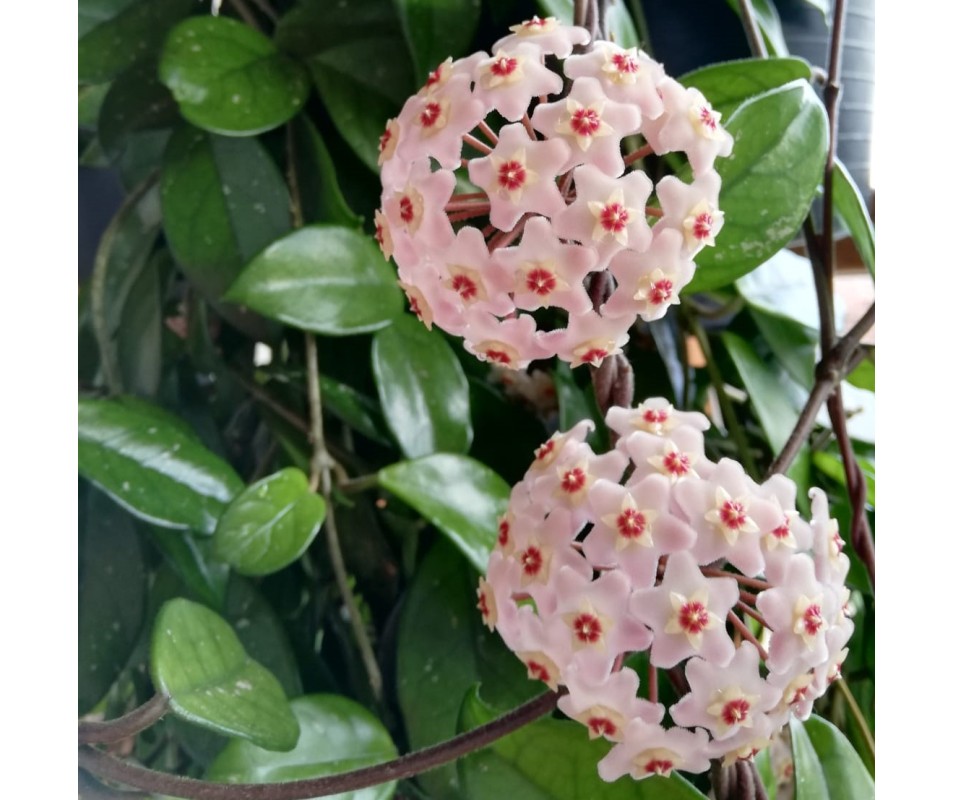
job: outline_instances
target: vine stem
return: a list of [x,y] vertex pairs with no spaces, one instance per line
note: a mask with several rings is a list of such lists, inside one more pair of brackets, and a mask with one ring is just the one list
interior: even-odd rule
[[853,694],[844,679],[840,678],[833,683],[837,690],[841,692],[861,733],[872,760],[875,760],[875,742],[866,720]]
[[260,784],[223,784],[172,775],[125,762],[100,750],[85,746],[79,748],[79,766],[90,773],[140,790],[192,800],[302,800],[347,792],[413,776],[442,765],[487,746],[510,733],[551,712],[555,708],[559,694],[547,692],[492,721],[446,741],[383,763],[335,775],[288,782]]
[[156,694],[146,702],[119,718],[105,721],[80,721],[78,727],[78,740],[80,744],[100,743],[107,744],[121,741],[146,729],[163,717],[169,706],[168,696],[161,694]]
[[325,501],[326,511],[324,527],[327,546],[336,583],[347,611],[354,638],[368,677],[368,681],[375,699],[380,702],[383,696],[383,679],[378,665],[354,595],[349,585],[335,518],[331,474],[333,461],[325,446],[319,377],[317,344],[313,333],[305,332],[305,344],[312,447],[310,487],[313,491],[320,491]]

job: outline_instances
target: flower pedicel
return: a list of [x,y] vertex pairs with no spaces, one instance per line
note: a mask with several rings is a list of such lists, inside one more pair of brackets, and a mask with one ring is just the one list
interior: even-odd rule
[[[593,364],[621,350],[637,317],[652,321],[663,315],[695,272],[694,255],[713,242],[723,223],[718,201],[721,182],[713,161],[730,153],[732,140],[719,123],[719,116],[697,90],[684,88],[643,52],[598,40],[586,54],[571,55],[574,45],[589,44],[587,30],[536,17],[516,26],[487,52],[443,62],[389,124],[380,140],[382,206],[375,216],[376,236],[386,257],[396,260],[401,285],[420,320],[464,338],[465,347],[478,358],[515,369],[555,354],[572,365]],[[669,175],[656,184],[637,166],[646,155],[685,152],[691,170],[691,183]],[[542,330],[532,311],[556,309],[557,328]],[[606,274],[606,291],[593,279]]]
[[[586,726],[591,738],[604,737],[615,744],[597,767],[604,780],[706,770],[711,759],[747,759],[763,748],[791,717],[808,718],[813,703],[838,676],[854,626],[847,615],[849,562],[823,492],[812,489],[812,522],[803,521],[795,510],[795,483],[779,474],[757,485],[733,459],[710,462],[703,452],[703,432],[710,424],[701,413],[676,411],[665,399],[653,398],[634,409],[610,408],[605,422],[620,437],[613,451],[597,456],[583,440],[593,424],[586,420],[542,444],[524,479],[514,487],[484,579],[479,584],[478,605],[484,621],[526,665],[530,677],[567,690],[557,704],[565,714]],[[652,675],[646,688],[626,658],[647,650],[649,670],[684,670],[687,692],[668,708],[658,701]],[[759,624],[759,637],[746,624],[746,619]]]

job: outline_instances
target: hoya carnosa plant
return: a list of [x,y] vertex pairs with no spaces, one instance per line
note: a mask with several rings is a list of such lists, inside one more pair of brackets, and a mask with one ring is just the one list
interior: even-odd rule
[[[526,665],[530,677],[566,691],[557,704],[564,713],[587,727],[590,738],[603,737],[615,744],[597,767],[604,780],[707,770],[711,759],[746,760],[765,747],[792,716],[807,719],[814,702],[838,676],[854,626],[848,616],[847,556],[823,492],[812,489],[812,521],[804,521],[795,510],[795,483],[779,474],[758,485],[737,462],[727,458],[713,464],[703,453],[703,433],[710,425],[701,413],[675,411],[667,401],[654,397],[634,409],[610,408],[605,422],[619,437],[614,450],[597,456],[584,440],[593,423],[585,421],[543,443],[524,479],[514,487],[484,579],[479,584],[478,605],[484,621]],[[666,671],[680,699],[667,707],[658,700],[659,671]],[[636,673],[637,653],[644,653],[645,681]]]
[[[655,320],[663,315],[695,273],[694,255],[713,242],[724,221],[717,202],[722,181],[713,167],[716,157],[729,155],[733,142],[702,93],[679,84],[646,54],[605,41],[594,42],[587,52],[571,55],[575,47],[590,44],[587,30],[536,17],[517,25],[488,52],[442,63],[388,125],[380,140],[381,208],[375,215],[376,236],[386,257],[393,257],[411,308],[423,322],[464,338],[465,347],[478,358],[516,369],[554,354],[574,366],[599,363],[621,350],[636,319]],[[648,155],[684,152],[692,175],[688,182],[670,174],[655,183],[639,166]]]

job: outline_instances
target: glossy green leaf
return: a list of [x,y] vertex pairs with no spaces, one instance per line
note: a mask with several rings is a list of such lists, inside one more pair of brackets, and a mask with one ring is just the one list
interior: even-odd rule
[[157,690],[169,696],[171,711],[186,720],[229,736],[240,737],[269,750],[288,751],[295,747],[299,737],[299,725],[279,683],[271,673],[247,655],[235,633],[225,620],[204,606],[179,598],[167,602],[157,615],[151,643],[151,675]]
[[[401,105],[380,91],[313,57],[308,60],[313,80],[328,112],[338,131],[362,161],[374,172],[378,171],[378,144],[387,122],[399,113]],[[391,39],[381,39],[382,52],[388,52]],[[361,97],[361,104],[354,103],[354,97]]]
[[117,77],[105,97],[98,116],[98,133],[102,147],[107,154],[113,157],[122,149],[130,135],[138,131],[170,127],[179,119],[176,105],[168,89],[159,82],[156,62],[152,57],[137,62]]
[[833,173],[832,188],[832,198],[835,212],[849,230],[859,255],[873,277],[875,273],[875,238],[874,227],[859,188],[842,163],[836,159]]
[[820,762],[830,796],[839,800],[873,800],[875,793],[873,780],[861,758],[841,731],[825,719],[816,715],[813,715],[803,723],[804,730]]
[[217,556],[244,575],[265,575],[278,571],[298,559],[314,539],[325,517],[325,503],[322,497],[310,492],[307,475],[292,466],[264,478],[246,488],[230,504],[220,518],[214,534],[214,546]]
[[78,34],[80,38],[92,29],[115,16],[125,8],[136,2],[138,0],[78,0]]
[[826,778],[822,769],[820,760],[810,740],[803,724],[798,720],[793,718],[790,723],[791,738],[794,766],[794,781],[795,787],[794,800],[843,800],[839,795],[831,796],[828,790]]
[[[83,27],[89,28],[78,42],[78,78],[81,83],[99,83],[113,78],[139,59],[157,52],[171,27],[189,13],[198,10],[194,0],[139,0],[129,3],[105,2],[84,4],[86,12]],[[93,24],[96,19],[103,20],[98,24]],[[81,5],[81,23],[84,17]]]
[[766,791],[767,800],[776,800],[778,788],[775,774],[773,768],[770,748],[762,748],[756,755],[753,761],[761,778],[764,787]]
[[471,444],[473,433],[470,416],[469,389],[463,370],[453,350],[437,330],[428,330],[416,317],[402,313],[390,326],[375,334],[372,346],[372,367],[384,415],[405,456],[411,458],[442,452],[466,452]]
[[134,287],[146,268],[149,256],[159,233],[161,215],[152,180],[147,180],[127,197],[103,234],[95,257],[90,287],[90,298],[93,328],[99,349],[104,378],[111,391],[119,393],[125,388],[120,366],[117,340],[126,304]]
[[173,416],[154,406],[126,398],[105,400],[82,399],[79,403],[79,439],[78,460],[80,473],[103,489],[119,503],[138,517],[165,527],[188,528],[211,534],[221,513],[243,484],[230,465],[209,451]]
[[190,531],[173,530],[150,526],[149,534],[152,541],[176,576],[180,579],[191,596],[217,611],[222,611],[225,606],[229,581],[229,566],[210,559],[208,538],[204,537],[197,540]]
[[744,339],[730,332],[724,332],[722,340],[741,378],[773,452],[778,454],[794,428],[799,414],[789,394],[779,380],[778,371],[766,363]]
[[[461,705],[472,684],[481,683],[485,693],[491,692],[494,706],[505,711],[538,694],[542,684],[527,679],[525,667],[506,647],[498,635],[489,631],[483,624],[476,606],[477,577],[462,555],[448,541],[438,541],[424,559],[414,577],[403,604],[397,644],[397,693],[410,746],[417,749],[445,740],[456,734]],[[456,765],[451,764],[421,775],[418,779],[431,796],[448,799],[461,797]]]
[[304,114],[292,120],[291,126],[294,158],[304,221],[308,223],[315,222],[329,222],[350,227],[360,227],[361,219],[351,210],[342,194],[339,184],[334,161],[316,128]]
[[557,395],[559,414],[559,430],[566,431],[582,420],[592,419],[593,415],[585,394],[573,378],[573,373],[564,362],[560,362],[555,367],[552,374],[554,385]]
[[714,247],[705,248],[697,257],[698,270],[688,288],[692,292],[711,290],[728,284],[761,264],[788,243],[799,229],[807,214],[820,180],[827,150],[828,130],[824,108],[806,81],[797,81],[753,98],[740,106],[724,126],[735,139],[732,155],[716,164],[723,181],[719,205],[725,216],[725,222]]
[[315,225],[302,228],[271,244],[247,266],[229,290],[226,299],[243,304],[269,317],[302,329],[330,335],[344,335],[371,331],[387,326],[403,307],[403,299],[392,272],[373,239],[353,229],[329,225]]
[[[406,44],[398,31],[400,23],[393,0],[362,0],[354,3],[330,4],[325,0],[299,0],[280,18],[275,31],[275,42],[280,49],[302,57],[319,53],[345,43],[363,39],[397,34],[398,51],[387,53],[390,59],[408,61],[410,57]],[[366,65],[369,70],[374,65]]]
[[[245,741],[232,740],[209,768],[205,776],[207,780],[225,783],[273,783],[332,775],[390,760],[399,754],[386,729],[379,720],[362,706],[347,697],[328,694],[313,694],[292,700],[290,706],[301,729],[297,746],[291,751],[283,753],[272,752]],[[394,792],[397,783],[393,781],[364,789],[330,796],[332,800],[388,800]]]
[[798,79],[811,80],[811,67],[804,59],[792,57],[762,59],[750,58],[737,60],[706,66],[683,75],[678,80],[687,87],[693,87],[701,91],[713,108],[720,112],[726,121],[745,100]]
[[435,69],[445,58],[466,55],[480,16],[481,0],[396,0],[395,5],[415,62],[418,82],[422,86],[429,71]]
[[[597,763],[612,748],[612,743],[602,739],[589,740],[584,727],[574,721],[543,718],[458,761],[461,781],[468,800],[498,800],[502,798],[519,798],[523,800],[663,800],[704,800],[705,796],[678,774],[665,778],[659,776],[633,781],[625,777],[613,783],[606,783],[598,776]],[[461,709],[461,722],[464,729],[471,729],[500,715],[472,690]]]
[[[812,454],[813,465],[821,472],[843,486],[847,485],[843,461],[840,456],[826,451],[819,451]],[[872,462],[856,454],[855,458],[865,479],[866,485],[866,502],[874,508],[876,504],[876,490],[875,467]]]
[[[161,194],[165,233],[174,256],[191,282],[214,304],[218,303],[241,270],[259,251],[291,229],[289,194],[282,175],[259,141],[252,138],[229,138],[212,135],[184,125],[172,137],[162,161]],[[251,316],[237,308],[219,305],[219,309],[235,324]]]
[[409,461],[399,462],[380,470],[378,474],[381,485],[417,511],[446,535],[479,571],[485,571],[488,559],[496,540],[498,518],[505,512],[511,489],[498,475],[481,463],[465,456],[449,454],[438,454]]
[[235,631],[248,655],[270,671],[279,681],[288,697],[296,697],[303,693],[302,684],[296,657],[286,632],[284,622],[252,581],[233,574],[229,580],[224,615]]
[[117,355],[123,388],[131,393],[145,397],[153,397],[157,393],[160,383],[162,368],[162,344],[163,332],[160,275],[161,254],[156,254],[146,262],[131,288],[122,307],[116,341]]
[[[772,0],[751,0],[751,7],[757,24],[762,34],[767,49],[770,55],[781,56],[789,55],[780,18]],[[739,0],[727,0],[728,4],[739,14]]]
[[789,317],[750,306],[749,311],[760,332],[782,365],[799,384],[810,390],[813,385],[819,332]]
[[392,446],[392,439],[384,421],[379,404],[347,385],[322,374],[319,378],[323,404],[329,411],[355,430],[371,439],[387,446]]
[[633,48],[639,46],[639,38],[634,21],[624,0],[606,0],[603,7],[603,27],[606,33],[606,38],[624,48]]
[[125,666],[136,642],[143,622],[147,578],[139,539],[130,516],[99,491],[91,489],[80,496],[81,517],[79,547],[78,660],[78,701],[80,714],[88,713],[104,696]]
[[200,16],[185,20],[173,29],[165,43],[159,66],[160,79],[172,92],[184,117],[197,126],[214,133],[239,136],[250,136],[275,128],[293,117],[306,103],[309,88],[307,72],[301,64],[279,51],[270,39],[242,22],[223,16]]

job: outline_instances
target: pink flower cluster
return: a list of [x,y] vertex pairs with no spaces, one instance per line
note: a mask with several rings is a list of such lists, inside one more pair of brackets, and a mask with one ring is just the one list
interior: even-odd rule
[[[701,413],[677,411],[663,399],[653,398],[634,409],[611,408],[605,422],[619,437],[614,450],[597,456],[584,440],[593,423],[586,421],[542,444],[524,479],[514,487],[477,600],[483,618],[527,666],[529,677],[569,690],[557,703],[564,713],[588,727],[590,738],[603,737],[616,744],[599,764],[600,777],[610,782],[628,773],[636,779],[677,770],[704,772],[712,759],[749,759],[793,716],[806,719],[814,702],[838,676],[854,626],[846,614],[849,594],[844,582],[850,565],[824,493],[812,489],[812,521],[806,523],[795,510],[795,483],[779,474],[758,485],[735,460],[709,461],[703,451],[703,433],[710,425]],[[657,671],[669,670],[683,697],[668,707],[658,701]],[[648,650],[648,679],[644,688],[628,656]]]
[[[386,257],[396,260],[401,285],[420,320],[464,338],[466,348],[480,359],[517,369],[554,354],[574,365],[598,365],[628,342],[628,330],[639,316],[649,321],[662,316],[694,274],[694,255],[714,241],[724,219],[717,202],[722,181],[712,167],[717,156],[728,156],[733,143],[700,91],[684,88],[643,52],[599,40],[586,54],[570,55],[575,45],[587,45],[590,36],[583,28],[562,26],[555,18],[534,18],[514,27],[487,52],[442,63],[387,127],[380,141],[382,208],[375,214],[376,236]],[[694,176],[690,184],[670,175],[655,183],[637,166],[645,156],[684,151]],[[541,331],[531,311],[558,308],[556,329]],[[606,293],[591,285],[594,273],[608,273]],[[562,64],[562,75],[550,67]]]

